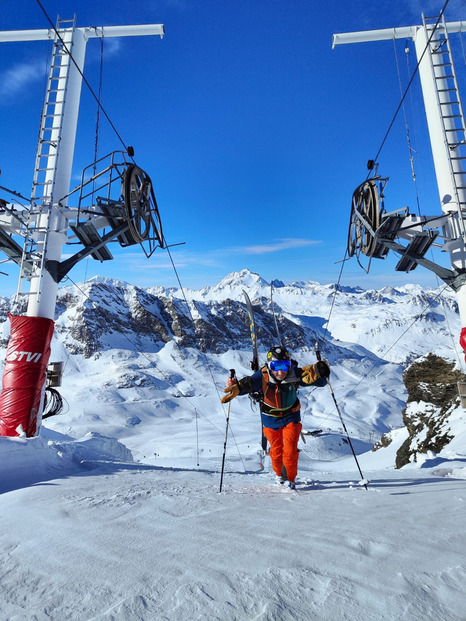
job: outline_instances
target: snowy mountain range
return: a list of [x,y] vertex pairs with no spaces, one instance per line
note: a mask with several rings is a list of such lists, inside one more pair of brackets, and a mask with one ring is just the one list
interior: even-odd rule
[[[448,290],[426,290],[416,286],[367,291],[308,282],[271,284],[245,269],[199,291],[157,288],[143,289],[121,282],[100,278],[59,290],[51,360],[65,363],[61,392],[65,405],[62,413],[44,420],[38,438],[0,438],[0,492],[2,503],[0,618],[21,620],[126,621],[165,619],[300,621],[352,618],[367,621],[464,620],[465,587],[464,499],[466,424],[454,383],[464,375],[456,347],[460,327],[455,298]],[[329,389],[300,390],[304,430],[311,432],[301,440],[297,492],[287,492],[274,485],[269,460],[258,453],[260,433],[259,413],[245,396],[231,401],[228,435],[220,399],[230,367],[241,377],[250,373],[251,343],[243,291],[251,297],[257,317],[261,362],[268,348],[277,342],[275,318],[283,341],[302,364],[314,362],[316,340],[331,366],[330,382],[364,477],[362,481]],[[5,357],[12,299],[0,299],[1,362]],[[218,494],[223,449],[226,456],[223,490]]]
[[[156,288],[144,289],[115,280],[98,278],[79,285],[61,288],[59,292],[51,361],[63,361],[65,369],[61,392],[69,405],[69,412],[46,422],[53,429],[70,428],[75,433],[99,432],[115,437],[140,456],[152,453],[141,445],[149,428],[155,437],[163,437],[164,421],[169,418],[190,423],[200,415],[209,421],[214,411],[223,416],[219,400],[229,368],[235,367],[239,376],[250,374],[251,342],[243,291],[247,292],[255,308],[260,353],[262,357],[280,339],[301,363],[309,363],[315,360],[314,348],[317,341],[332,367],[332,384],[342,404],[352,436],[368,449],[382,434],[404,427],[402,414],[406,405],[407,391],[402,379],[403,373],[412,362],[432,352],[462,369],[455,344],[460,328],[455,296],[447,289],[427,290],[415,285],[375,290],[321,285],[315,282],[270,283],[246,269],[227,275],[217,286],[194,290]],[[317,390],[301,396],[308,425],[316,428],[341,429],[341,424],[328,391]],[[0,299],[1,342],[3,359],[8,339],[8,312],[12,300]],[[155,452],[159,457],[165,453],[160,446]]]

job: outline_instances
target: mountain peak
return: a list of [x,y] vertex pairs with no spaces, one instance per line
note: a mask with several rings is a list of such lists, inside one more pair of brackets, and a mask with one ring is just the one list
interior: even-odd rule
[[238,272],[234,271],[229,274],[216,285],[215,289],[219,290],[224,288],[241,286],[246,287],[269,286],[269,283],[262,278],[259,274],[250,271],[249,269],[245,268]]
[[132,286],[128,282],[118,279],[112,277],[108,277],[96,275],[96,276],[89,278],[87,282],[90,284],[101,284],[113,287],[123,287],[128,288],[126,287]]

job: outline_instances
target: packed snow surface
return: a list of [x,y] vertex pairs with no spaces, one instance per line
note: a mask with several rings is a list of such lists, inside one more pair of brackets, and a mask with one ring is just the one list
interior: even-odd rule
[[267,464],[264,471],[226,472],[220,494],[218,469],[196,468],[180,461],[179,467],[128,462],[121,447],[113,440],[96,436],[77,441],[66,441],[55,439],[1,439],[0,452],[9,466],[2,479],[1,540],[2,565],[0,618],[12,620],[235,619],[285,620],[302,619],[465,620],[465,554],[464,519],[466,492],[464,457],[427,468],[384,469],[373,455],[360,455],[365,477],[370,480],[367,491],[361,484],[350,457],[341,459],[335,472],[331,462],[325,462],[325,470],[315,471],[313,461],[305,459],[296,493],[275,486]]

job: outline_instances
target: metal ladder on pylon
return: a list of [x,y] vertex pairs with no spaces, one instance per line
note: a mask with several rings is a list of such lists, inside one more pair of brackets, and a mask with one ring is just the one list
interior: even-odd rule
[[466,124],[458,86],[457,78],[453,62],[451,48],[445,19],[443,13],[440,20],[438,17],[422,17],[427,37],[430,41],[430,58],[435,78],[437,101],[441,117],[445,142],[450,152],[450,167],[456,202],[459,208],[459,222],[463,239],[466,243]]
[[[42,112],[35,163],[31,197],[31,204],[24,241],[17,295],[23,293],[22,288],[24,281],[42,277],[52,204],[62,197],[54,197],[55,176],[63,122],[63,109],[67,92],[72,49],[72,34],[76,27],[76,15],[71,21],[58,18],[56,28],[57,33],[55,36],[45,98]],[[37,295],[40,296],[41,289],[39,285]]]

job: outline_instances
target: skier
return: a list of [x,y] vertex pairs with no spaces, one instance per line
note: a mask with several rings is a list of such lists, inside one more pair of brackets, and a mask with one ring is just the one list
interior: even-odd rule
[[300,413],[300,402],[297,396],[297,389],[301,386],[325,386],[330,370],[327,362],[319,361],[314,364],[299,368],[297,362],[291,359],[289,352],[282,346],[272,347],[267,356],[267,363],[252,375],[239,380],[229,377],[224,391],[226,395],[220,401],[226,404],[238,395],[251,394],[257,398],[260,404],[263,432],[270,445],[270,456],[277,483],[295,489],[299,451],[297,447],[302,427]]

